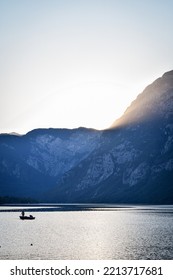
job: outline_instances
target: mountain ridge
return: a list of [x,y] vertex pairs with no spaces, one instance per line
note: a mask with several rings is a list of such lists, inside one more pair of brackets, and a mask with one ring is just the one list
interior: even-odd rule
[[[129,123],[128,124],[134,121],[135,122],[139,121],[139,116],[141,116],[141,114],[140,110],[142,105],[143,105],[143,107],[147,105],[150,109],[151,104],[152,106],[154,101],[155,103],[156,101],[155,97],[159,97],[168,91],[173,89],[173,70],[166,72],[163,75],[147,86],[145,88],[131,103],[127,108],[122,116],[118,119],[114,121],[110,128],[113,128],[118,126]],[[129,114],[132,114],[132,110],[135,111],[135,116],[130,116],[130,120],[126,120],[129,116]],[[151,117],[151,111],[148,111],[149,115],[144,114],[144,116],[143,117]],[[141,118],[141,121],[145,119]],[[143,102],[145,104],[140,104]],[[143,112],[143,109],[142,112],[145,113],[146,111]]]
[[11,195],[29,197],[46,202],[87,202],[130,203],[160,203],[166,204],[173,203],[173,110],[173,71],[169,71],[149,85],[144,90],[131,104],[127,109],[121,118],[114,122],[110,129],[100,131],[92,129],[83,128],[73,129],[35,129],[22,136],[6,135],[0,135],[0,196]]

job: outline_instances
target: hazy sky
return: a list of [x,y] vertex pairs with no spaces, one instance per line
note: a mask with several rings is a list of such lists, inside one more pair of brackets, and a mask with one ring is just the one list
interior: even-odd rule
[[14,131],[22,133],[38,127],[64,127],[71,128],[81,126],[92,127],[100,129],[110,126],[115,119],[119,117],[134,98],[150,83],[165,72],[173,69],[173,0],[167,0],[0,0],[0,132],[7,132]]

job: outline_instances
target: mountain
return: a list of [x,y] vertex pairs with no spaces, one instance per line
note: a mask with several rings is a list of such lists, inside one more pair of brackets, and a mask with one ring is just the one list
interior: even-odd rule
[[101,145],[95,150],[80,164],[65,174],[61,181],[49,194],[50,198],[56,201],[102,202],[135,203],[173,203],[173,70],[166,73],[146,88],[131,105],[120,119],[113,123],[112,128],[102,133]]
[[62,175],[78,164],[88,156],[98,145],[101,134],[102,133],[95,130],[83,128],[76,129],[36,129],[23,136],[19,136],[4,134],[0,134],[0,196],[5,196],[30,197],[40,199],[45,198],[44,193],[59,182]]
[[142,122],[142,123],[148,120],[148,122],[156,120],[161,118],[161,113],[163,118],[167,118],[169,113],[172,114],[172,100],[173,78],[173,71],[167,72],[161,77],[156,80],[150,85],[146,87],[142,93],[138,95],[138,96],[127,109],[124,114],[120,119],[115,121],[112,125],[112,127],[117,127],[118,125],[123,126],[121,125],[133,124],[137,123]]
[[47,202],[92,202],[125,203],[151,203],[169,204],[173,203],[173,70],[166,73],[143,90],[127,109],[122,117],[112,124],[110,128],[104,131],[98,131],[90,129],[82,128],[70,130],[68,129],[40,129],[34,130],[23,136],[9,135],[0,135],[0,196],[27,197]]

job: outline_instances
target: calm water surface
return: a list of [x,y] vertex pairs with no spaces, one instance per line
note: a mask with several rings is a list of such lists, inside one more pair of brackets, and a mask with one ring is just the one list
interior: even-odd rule
[[20,212],[0,212],[0,259],[59,259],[63,260],[68,259],[99,259],[157,259],[173,259],[173,207],[160,207],[155,207],[117,208],[106,209],[100,208],[101,211],[50,211],[40,212],[35,209],[34,215],[37,219],[29,221],[27,220],[23,221],[19,219]]

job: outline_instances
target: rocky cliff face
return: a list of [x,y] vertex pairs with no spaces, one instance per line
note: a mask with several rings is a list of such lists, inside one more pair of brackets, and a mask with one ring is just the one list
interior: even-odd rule
[[102,132],[83,128],[72,130],[62,130],[54,129],[33,131],[24,136],[1,135],[0,140],[0,195],[30,196],[44,201],[59,202],[73,202],[150,203],[173,203],[173,90],[173,70],[166,73],[146,88],[137,98],[126,111],[124,115],[107,130]]
[[102,143],[98,149],[93,151],[81,164],[68,172],[62,179],[61,183],[58,185],[49,193],[50,197],[66,201],[105,202],[140,203],[173,203],[173,105],[173,71],[167,73],[146,88],[137,98],[126,111],[124,115],[119,120],[113,124],[112,129],[105,131],[102,135]]
[[29,196],[38,198],[42,197],[42,194],[51,187],[58,183],[62,175],[78,164],[88,156],[98,145],[101,133],[90,129],[81,128],[72,130],[64,129],[40,129],[32,131],[23,136],[5,135],[0,135],[0,180],[1,186],[0,191],[0,195],[6,195]]

